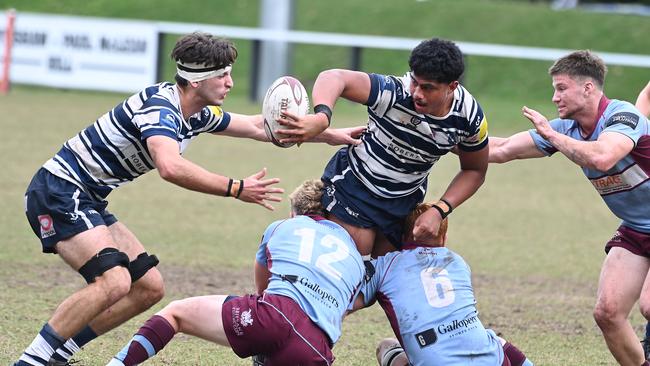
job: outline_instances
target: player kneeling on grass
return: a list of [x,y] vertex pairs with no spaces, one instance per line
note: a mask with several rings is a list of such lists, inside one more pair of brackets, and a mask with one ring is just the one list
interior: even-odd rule
[[413,226],[419,216],[430,208],[431,204],[422,203],[406,218],[404,231],[405,235],[401,251],[391,252],[372,261],[375,267],[375,273],[370,280],[361,287],[361,292],[355,301],[355,310],[370,305],[377,299],[388,317],[399,342],[394,339],[383,339],[377,349],[377,359],[380,366],[415,365],[495,365],[529,366],[533,365],[520,350],[496,335],[494,331],[484,328],[479,318],[472,286],[470,269],[461,256],[446,248],[447,219],[443,220],[436,236],[413,242]]
[[292,209],[291,218],[274,222],[266,229],[257,253],[255,268],[255,280],[258,294],[238,297],[221,295],[194,297],[172,302],[146,322],[127,345],[107,365],[136,365],[155,355],[179,332],[195,336],[231,348],[240,358],[263,354],[265,359],[264,365],[329,365],[334,361],[331,349],[340,336],[342,318],[365,274],[364,264],[350,235],[339,225],[324,218],[320,202],[323,185],[319,179],[304,182],[290,196]]

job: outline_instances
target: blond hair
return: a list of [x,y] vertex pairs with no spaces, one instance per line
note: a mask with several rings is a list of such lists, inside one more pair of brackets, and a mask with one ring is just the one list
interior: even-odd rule
[[[404,236],[406,236],[413,232],[414,226],[417,219],[425,212],[433,206],[433,203],[420,203],[404,220],[403,230]],[[433,239],[437,243],[442,244],[446,235],[448,227],[448,219],[446,218],[441,222],[437,233]]]
[[296,215],[319,215],[324,216],[324,209],[321,202],[321,199],[323,192],[324,185],[322,181],[318,179],[312,179],[305,181],[292,192],[289,196],[290,203],[292,212]]

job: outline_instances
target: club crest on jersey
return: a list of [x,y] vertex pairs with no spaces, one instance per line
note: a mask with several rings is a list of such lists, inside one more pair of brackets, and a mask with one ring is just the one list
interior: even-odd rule
[[43,239],[50,237],[56,234],[56,232],[54,228],[53,221],[50,215],[40,215],[39,214],[38,219],[40,226],[40,231],[42,240]]
[[414,126],[418,126],[423,121],[420,117],[416,116],[412,116],[410,120],[410,124],[412,124]]
[[253,320],[251,315],[252,309],[250,309],[241,313],[240,323],[244,328],[253,324]]

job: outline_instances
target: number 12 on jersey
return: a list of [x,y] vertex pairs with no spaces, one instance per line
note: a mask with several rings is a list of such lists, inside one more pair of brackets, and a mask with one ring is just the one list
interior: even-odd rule
[[[345,242],[333,235],[328,234],[322,237],[318,242],[319,248],[316,249],[317,256],[314,262],[313,260],[316,238],[316,231],[311,228],[302,228],[294,230],[294,235],[301,237],[299,257],[298,260],[302,262],[313,264],[327,274],[338,280],[342,278],[342,273],[335,268],[332,264],[343,260],[350,256],[349,249]],[[335,251],[328,251],[326,250],[334,247]]]

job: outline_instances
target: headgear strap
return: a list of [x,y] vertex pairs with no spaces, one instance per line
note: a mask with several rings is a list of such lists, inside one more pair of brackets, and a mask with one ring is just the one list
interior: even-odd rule
[[176,64],[177,70],[177,74],[181,77],[191,82],[196,82],[219,76],[231,71],[232,67],[230,64],[225,66],[221,65],[207,66],[203,64],[191,63],[185,63],[178,59]]

